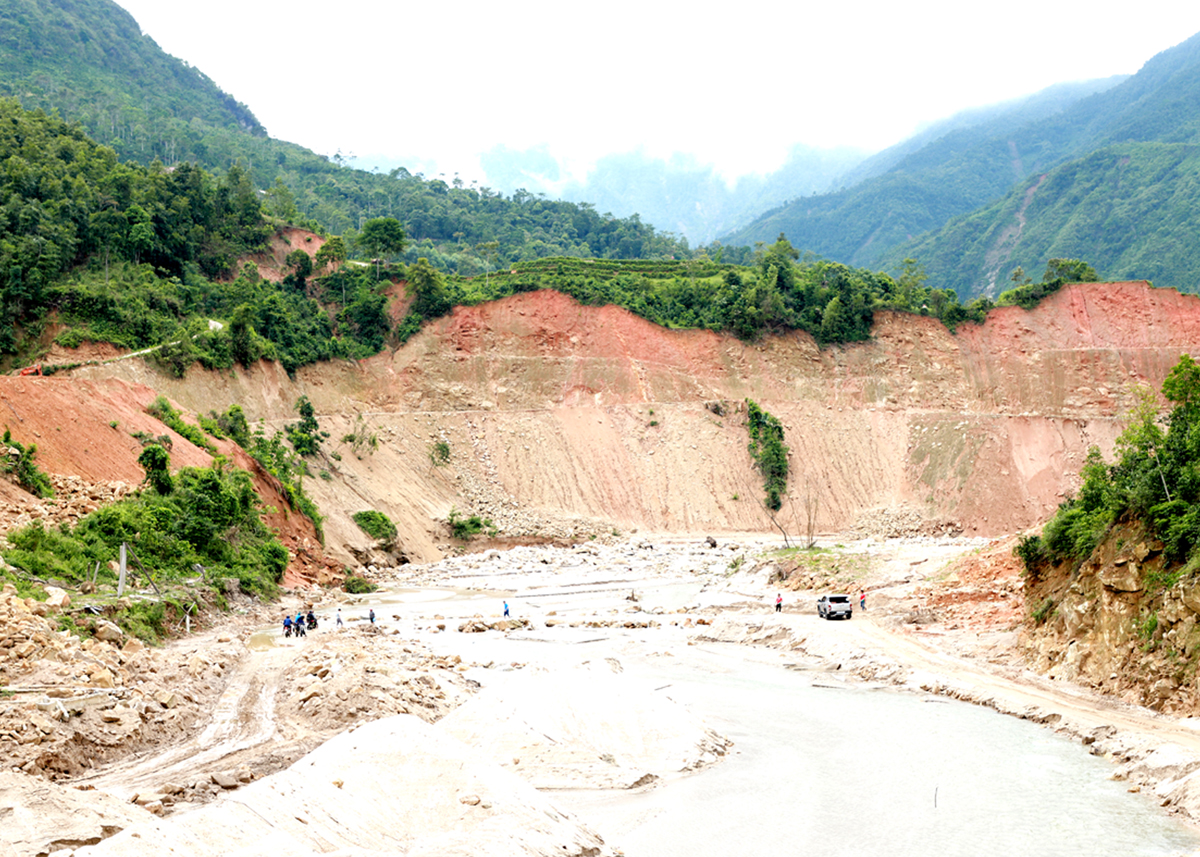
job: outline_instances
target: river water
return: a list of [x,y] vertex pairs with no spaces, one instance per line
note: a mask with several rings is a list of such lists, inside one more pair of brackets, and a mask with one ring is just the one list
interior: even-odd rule
[[685,663],[629,664],[630,670],[670,686],[663,691],[703,716],[709,725],[736,742],[730,755],[713,768],[637,795],[593,792],[561,793],[559,798],[623,849],[627,857],[682,855],[801,854],[913,857],[920,855],[1089,855],[1175,855],[1200,853],[1200,835],[1160,813],[1146,797],[1128,794],[1124,784],[1110,780],[1112,765],[1088,754],[1079,746],[1037,726],[964,703],[823,682],[822,678],[758,662],[733,647],[708,647],[692,653]]
[[[967,703],[838,681],[837,675],[783,652],[729,644],[689,644],[683,630],[548,629],[510,634],[425,634],[428,618],[436,612],[453,627],[461,616],[498,615],[503,593],[446,590],[378,592],[378,610],[404,633],[415,633],[433,649],[474,661],[562,667],[609,657],[619,662],[626,673],[690,709],[735,744],[726,758],[703,771],[664,782],[656,788],[626,792],[572,790],[553,792],[556,802],[575,812],[628,857],[804,854],[906,857],[934,855],[1045,855],[1061,857],[1200,855],[1200,834],[1162,813],[1147,795],[1129,794],[1126,784],[1111,779],[1115,767],[1049,730]],[[520,594],[520,611],[588,609],[620,603],[624,582],[608,587],[581,583],[577,593]],[[495,668],[471,672],[481,682],[504,680]],[[664,586],[664,601],[693,596]]]

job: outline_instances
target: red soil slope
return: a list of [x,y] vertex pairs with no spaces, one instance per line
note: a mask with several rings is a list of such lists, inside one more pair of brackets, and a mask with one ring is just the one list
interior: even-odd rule
[[[708,331],[665,331],[616,307],[588,308],[554,292],[527,293],[486,305],[458,308],[398,349],[365,361],[309,367],[292,380],[267,364],[231,377],[192,372],[184,382],[163,378],[136,361],[78,370],[76,378],[122,377],[153,386],[196,411],[241,403],[251,417],[282,424],[299,394],[309,395],[343,459],[326,461],[334,479],[309,483],[327,515],[334,552],[364,543],[347,516],[362,507],[384,510],[401,525],[401,541],[412,556],[432,556],[446,535],[436,521],[450,509],[596,517],[620,527],[678,531],[768,530],[736,405],[749,396],[783,420],[792,454],[792,491],[817,499],[819,526],[826,531],[851,528],[866,510],[901,507],[921,513],[933,529],[947,526],[982,535],[1009,532],[1040,522],[1072,488],[1089,444],[1110,451],[1136,384],[1157,388],[1182,351],[1200,348],[1200,299],[1138,283],[1067,286],[1031,312],[1006,307],[952,335],[935,319],[879,312],[872,342],[819,350],[809,335],[795,333],[749,344]],[[381,441],[376,449],[354,454],[334,442],[359,421]],[[451,468],[432,468],[427,447],[439,438],[452,445]],[[795,506],[783,510],[790,529],[797,530]],[[724,418],[704,405],[725,401]]]

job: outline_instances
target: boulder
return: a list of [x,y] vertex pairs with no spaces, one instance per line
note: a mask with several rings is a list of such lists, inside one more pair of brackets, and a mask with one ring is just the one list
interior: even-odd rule
[[241,784],[237,776],[228,772],[216,772],[211,775],[211,779],[213,783],[223,789],[230,790],[238,788]]
[[89,683],[93,686],[98,688],[111,689],[115,687],[115,680],[113,675],[107,668],[99,667],[94,670],[91,674]]
[[116,625],[107,621],[101,621],[96,629],[95,636],[98,639],[116,645],[120,645],[124,640],[124,632]]
[[57,587],[51,586],[47,588],[47,598],[44,603],[48,608],[60,610],[64,609],[70,605],[70,598],[67,592]]
[[1103,567],[1098,576],[1101,583],[1111,590],[1122,592],[1139,592],[1144,589],[1139,568],[1137,562],[1127,562],[1120,565],[1111,565]]

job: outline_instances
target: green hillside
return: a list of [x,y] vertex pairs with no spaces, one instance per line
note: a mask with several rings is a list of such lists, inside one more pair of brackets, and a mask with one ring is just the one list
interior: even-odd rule
[[[332,357],[369,357],[389,342],[400,346],[426,321],[459,306],[538,289],[557,289],[591,305],[617,304],[663,326],[713,329],[752,339],[766,332],[808,330],[822,345],[867,339],[875,309],[886,307],[933,314],[951,325],[983,316],[987,302],[962,307],[951,293],[926,288],[921,271],[911,266],[900,278],[801,256],[782,236],[745,267],[703,258],[688,260],[617,260],[557,258],[519,262],[484,277],[443,276],[423,258],[407,265],[352,265],[333,272],[325,264],[330,242],[312,254],[294,250],[287,260],[290,271],[280,284],[262,280],[253,265],[240,266],[239,258],[262,249],[280,223],[267,218],[247,174],[235,165],[221,178],[185,162],[173,170],[121,162],[113,151],[87,138],[77,126],[23,108],[13,99],[0,99],[0,361],[9,366],[35,362],[52,341],[71,348],[84,341],[109,342],[132,350],[158,346],[154,358],[181,377],[195,361],[213,369],[249,364],[261,357],[278,361],[288,370]],[[398,328],[393,325],[388,300],[402,280],[413,303]],[[366,222],[362,243],[380,232],[377,249],[386,250],[397,221],[381,219]]]
[[219,89],[203,73],[162,52],[150,38],[142,35],[134,19],[111,0],[10,0],[0,8],[0,95],[12,95],[28,108],[41,108],[80,124],[94,140],[113,148],[121,158],[149,165],[157,160],[169,167],[189,161],[219,174],[240,163],[257,189],[267,192],[266,209],[275,216],[292,221],[308,219],[316,227],[346,236],[353,253],[355,230],[369,218],[394,217],[401,221],[410,240],[409,261],[424,256],[441,269],[473,273],[517,261],[557,255],[606,258],[683,257],[691,254],[686,243],[634,218],[603,216],[587,205],[553,201],[528,194],[503,195],[485,188],[467,188],[414,176],[399,168],[386,175],[350,169],[299,146],[269,138],[250,110]]
[[[7,365],[32,362],[45,350],[56,330],[58,342],[70,347],[84,340],[110,342],[133,350],[170,343],[159,355],[173,371],[182,372],[196,360],[216,369],[268,357],[290,369],[334,356],[366,356],[379,350],[391,329],[384,298],[367,268],[345,275],[329,296],[297,274],[279,285],[260,280],[253,268],[238,272],[238,257],[262,249],[273,230],[245,173],[235,167],[219,178],[187,163],[171,171],[121,162],[113,151],[87,138],[78,128],[39,112],[26,112],[12,99],[0,99],[0,361]],[[210,331],[209,319],[222,320],[225,326]]]
[[[1114,87],[1071,102],[1059,111],[1027,122],[1028,114],[1017,111],[970,128],[955,130],[900,160],[886,172],[839,193],[800,200],[766,214],[749,227],[727,238],[729,242],[761,240],[784,230],[799,247],[856,264],[893,264],[898,259],[918,253],[939,285],[952,287],[964,295],[978,293],[978,280],[937,279],[949,274],[950,266],[927,258],[939,242],[935,239],[914,245],[909,242],[977,209],[1001,199],[996,210],[1011,210],[1015,204],[1002,200],[1010,190],[1072,160],[1117,143],[1148,142],[1179,143],[1195,141],[1200,131],[1200,39],[1199,35],[1153,58],[1135,75]],[[1070,255],[1093,259],[1092,246],[1073,246]],[[1043,259],[1064,254],[1044,244],[1034,256]]]
[[1200,247],[1195,240],[1200,202],[1200,144],[1126,143],[1107,147],[1026,182],[995,203],[953,222],[896,253],[919,256],[934,282],[951,285],[961,296],[995,295],[1011,286],[1010,275],[1018,266],[1030,273],[1042,270],[1051,257],[1086,258],[1106,280],[1144,279],[1192,293],[1200,284]]
[[151,38],[143,36],[134,18],[110,0],[75,0],[54,3],[43,0],[7,0],[0,8],[0,94],[18,98],[26,107],[53,110],[82,124],[95,138],[115,149],[122,157],[148,163],[156,157],[168,164],[194,156],[208,130],[218,128],[235,129],[262,138],[266,132],[248,108],[221,90],[202,72],[163,52]]

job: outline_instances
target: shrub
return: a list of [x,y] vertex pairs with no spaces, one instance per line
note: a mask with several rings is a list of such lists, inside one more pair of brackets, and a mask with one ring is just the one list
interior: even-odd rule
[[158,494],[163,495],[171,494],[173,488],[173,481],[169,470],[170,458],[166,450],[156,444],[145,446],[138,458],[138,463],[145,470],[146,479]]
[[777,418],[763,410],[752,400],[747,399],[748,417],[747,425],[750,438],[748,450],[764,478],[764,489],[767,493],[766,504],[770,510],[777,511],[781,508],[788,475],[788,447],[783,443],[784,435],[782,424]]
[[362,577],[353,575],[347,575],[342,588],[347,592],[353,594],[364,594],[376,591],[378,587],[370,581]]
[[386,514],[372,510],[366,510],[353,513],[352,518],[363,531],[377,540],[391,542],[397,537],[397,529],[395,525]]
[[298,423],[289,424],[285,429],[287,436],[297,454],[301,456],[308,456],[315,455],[320,449],[320,444],[330,436],[327,432],[321,432],[315,416],[315,409],[307,396],[302,395],[295,404],[295,409],[301,414],[301,419]]
[[194,445],[211,453],[216,453],[216,448],[208,439],[199,427],[185,422],[179,412],[174,409],[165,397],[159,396],[146,408],[146,412],[162,422]]
[[1089,512],[1070,500],[1063,504],[1056,515],[1044,528],[1042,542],[1049,557],[1056,560],[1063,559],[1081,562],[1091,554],[1109,523],[1110,517],[1107,510],[1101,509]]
[[481,519],[477,514],[465,518],[460,515],[455,508],[451,508],[447,521],[454,539],[466,540],[486,529],[493,536],[497,531],[495,526],[490,519]]
[[1025,574],[1036,579],[1038,567],[1046,559],[1045,550],[1041,538],[1036,534],[1022,537],[1012,551],[1022,562]]
[[[35,460],[37,448],[35,444],[31,444],[27,447],[13,440],[10,431],[6,426],[2,441],[5,446],[3,462],[0,466],[5,473],[13,475],[22,488],[37,497],[46,498],[54,496],[54,491],[50,479],[36,464]],[[15,450],[15,456],[9,450]]]

